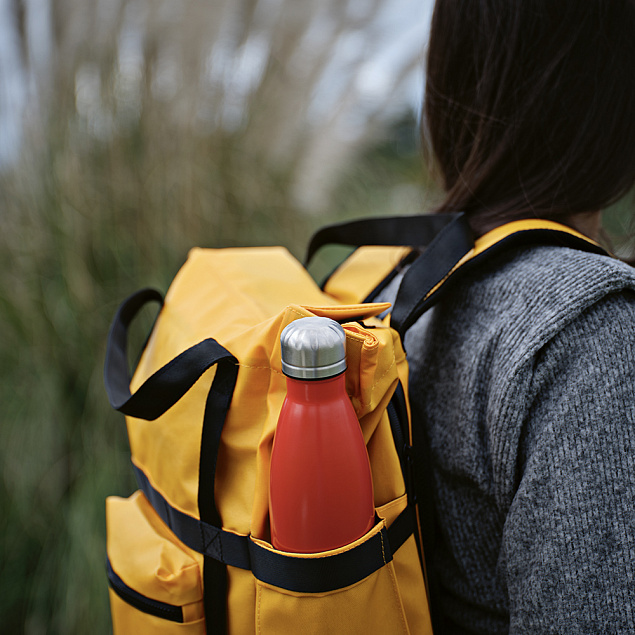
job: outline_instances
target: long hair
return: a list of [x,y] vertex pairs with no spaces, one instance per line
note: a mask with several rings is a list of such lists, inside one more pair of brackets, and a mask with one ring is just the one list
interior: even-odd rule
[[446,196],[437,211],[466,211],[477,234],[510,219],[538,217],[563,220],[575,214],[602,209],[625,194],[635,184],[635,0],[437,0],[433,14],[428,52],[426,89],[422,131],[423,141],[439,170]]

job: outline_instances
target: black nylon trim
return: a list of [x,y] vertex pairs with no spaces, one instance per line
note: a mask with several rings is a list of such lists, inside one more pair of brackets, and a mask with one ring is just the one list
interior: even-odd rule
[[[222,431],[231,402],[237,378],[238,368],[236,360],[228,353],[226,357],[218,363],[217,370],[206,400],[201,441],[199,470],[198,499],[199,516],[205,527],[221,527],[222,521],[215,503],[215,476]],[[226,566],[224,564],[224,541],[220,539],[223,534],[219,531],[208,547],[214,545],[220,557],[205,556],[203,565],[204,599],[205,614],[215,618],[206,622],[207,635],[224,635],[227,629],[227,598],[228,583]]]
[[304,593],[321,593],[331,591],[349,586],[367,577],[391,561],[393,556],[385,528],[371,538],[354,548],[334,556],[319,558],[310,558],[294,557],[270,551],[252,541],[249,542],[253,574],[260,581],[295,592]]
[[121,599],[141,612],[174,622],[180,623],[184,622],[182,607],[155,600],[143,595],[126,584],[114,570],[109,559],[107,557],[106,562],[107,577],[110,585],[113,590]]
[[315,253],[323,246],[330,244],[338,244],[359,247],[364,245],[387,246],[407,246],[418,247],[428,245],[442,229],[454,220],[459,214],[440,214],[366,218],[329,225],[322,228],[315,233],[310,240],[305,259],[305,267],[309,264]]
[[130,374],[128,365],[127,342],[128,329],[132,321],[142,307],[151,302],[157,302],[162,308],[163,304],[163,298],[160,292],[154,289],[148,288],[136,292],[122,302],[113,319],[108,336],[104,368],[104,384],[111,406],[118,411],[130,397]]
[[198,552],[235,567],[246,569],[250,569],[250,559],[246,536],[225,531],[182,512],[171,506],[161,494],[152,486],[144,472],[133,464],[138,485],[163,521],[184,544]]
[[250,540],[249,545],[252,562],[252,572],[257,579],[265,583],[299,593],[323,593],[347,587],[364,579],[392,561],[393,555],[415,531],[414,509],[408,507],[398,517],[388,529],[384,528],[365,542],[347,551],[331,556],[316,558],[306,558],[290,556],[271,551]]
[[175,509],[152,486],[143,471],[134,466],[139,486],[164,522],[183,543],[196,551],[225,564],[252,571],[255,577],[262,581],[287,590],[306,593],[321,593],[351,585],[365,578],[392,560],[393,555],[415,530],[414,510],[410,506],[404,510],[388,529],[384,529],[369,540],[350,550],[336,555],[322,558],[302,558],[270,551],[250,540],[248,536],[235,534],[209,525]]
[[469,225],[463,215],[457,215],[442,229],[424,252],[410,267],[406,272],[398,290],[391,315],[390,324],[400,335],[403,341],[406,332],[421,314],[421,306],[432,289],[449,274],[455,266],[473,247],[474,243]]
[[226,566],[220,561],[208,556],[204,556],[203,571],[204,605],[204,611],[206,618],[205,626],[207,635],[225,635],[227,632],[228,617],[227,594],[228,587]]

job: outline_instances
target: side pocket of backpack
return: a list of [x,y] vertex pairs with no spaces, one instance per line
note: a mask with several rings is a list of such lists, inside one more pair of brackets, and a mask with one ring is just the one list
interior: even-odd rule
[[183,633],[190,635],[205,635],[200,556],[181,543],[163,523],[142,493],[138,491],[127,499],[109,497],[106,502],[107,534],[107,571],[110,588],[110,599],[114,635],[133,633],[141,635],[145,633],[164,635]]
[[[257,635],[267,635],[285,632],[296,632],[311,635],[334,633],[341,635],[356,635],[360,633],[375,633],[385,635],[431,635],[424,585],[413,535],[394,554],[390,552],[386,527],[407,505],[406,495],[376,510],[379,521],[370,532],[351,545],[323,554],[290,554],[274,550],[270,544],[256,539],[251,539],[272,555],[271,581],[267,581],[266,576],[256,575],[256,600],[255,631]],[[339,585],[341,572],[355,568],[356,556],[349,558],[344,565],[340,556],[360,552],[364,560],[374,559],[372,542],[379,546],[382,561],[366,576],[350,584]],[[285,588],[274,583],[273,579],[283,571],[289,572],[284,582],[290,584]],[[286,563],[279,560],[280,567],[275,567],[276,555],[286,558]],[[297,581],[307,590],[293,589]]]

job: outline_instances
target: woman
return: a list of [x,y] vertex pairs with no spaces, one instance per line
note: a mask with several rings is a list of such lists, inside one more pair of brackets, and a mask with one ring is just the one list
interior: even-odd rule
[[[635,270],[618,260],[559,247],[538,245],[503,254],[469,274],[455,290],[410,330],[406,343],[412,369],[410,391],[415,424],[423,427],[430,443],[432,480],[435,499],[436,544],[429,556],[438,633],[635,633]],[[540,217],[565,223],[597,239],[601,211],[635,184],[635,2],[630,0],[436,0],[430,36],[423,134],[439,171],[446,195],[438,211],[465,210],[477,235],[514,219]]]

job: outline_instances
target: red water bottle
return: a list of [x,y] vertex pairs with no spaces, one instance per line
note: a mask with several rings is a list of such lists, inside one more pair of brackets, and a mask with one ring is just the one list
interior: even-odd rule
[[277,549],[290,552],[309,553],[331,550],[353,542],[371,529],[374,522],[373,488],[368,455],[359,423],[345,388],[345,332],[338,323],[327,318],[307,317],[295,321],[286,327],[281,335],[282,369],[287,377],[287,395],[281,410],[275,435],[271,460],[269,497],[272,544]]

